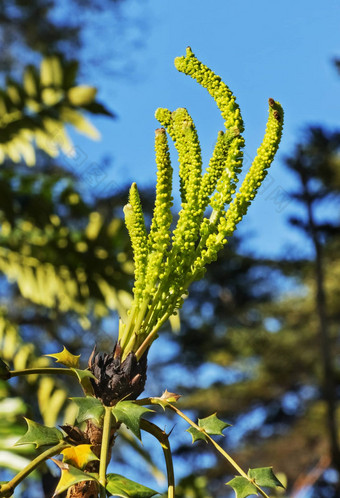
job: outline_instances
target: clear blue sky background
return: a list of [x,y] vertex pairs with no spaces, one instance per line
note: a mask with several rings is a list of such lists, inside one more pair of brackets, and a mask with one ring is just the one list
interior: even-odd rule
[[[147,22],[142,48],[133,49],[125,56],[136,66],[131,78],[104,77],[89,67],[85,70],[86,81],[99,87],[99,99],[116,112],[119,118],[115,121],[101,118],[95,121],[102,134],[102,141],[95,144],[77,136],[74,141],[87,153],[86,165],[94,161],[99,163],[105,154],[114,156],[110,176],[119,185],[136,180],[141,187],[155,183],[154,130],[158,125],[153,113],[157,107],[167,107],[172,110],[178,107],[187,107],[197,126],[206,165],[212,151],[218,130],[222,129],[223,121],[215,104],[206,91],[190,78],[176,71],[173,64],[174,57],[185,54],[185,47],[190,45],[197,57],[219,74],[236,95],[243,114],[246,130],[246,168],[250,163],[262,139],[266,123],[269,96],[279,100],[285,109],[285,127],[281,148],[270,173],[269,180],[250,209],[248,218],[242,222],[241,232],[247,234],[247,246],[268,255],[281,253],[289,242],[294,250],[309,249],[286,223],[287,215],[296,209],[291,202],[288,206],[285,194],[295,183],[284,167],[283,157],[292,152],[295,144],[302,138],[305,127],[310,124],[320,124],[335,128],[340,126],[340,79],[332,62],[333,57],[340,56],[340,4],[338,0],[260,1],[246,0],[240,1],[216,0],[211,2],[174,0],[170,2],[128,0],[123,10],[128,17],[144,18]],[[104,20],[102,33],[90,42],[100,49],[105,46],[107,55],[118,44]],[[281,202],[277,203],[278,195],[282,195]],[[178,159],[173,155],[173,166]]]

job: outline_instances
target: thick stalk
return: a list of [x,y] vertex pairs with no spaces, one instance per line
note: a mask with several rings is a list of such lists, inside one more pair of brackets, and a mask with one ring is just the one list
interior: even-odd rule
[[18,376],[34,375],[38,374],[39,375],[57,375],[62,374],[72,376],[76,378],[78,378],[76,372],[68,368],[57,368],[49,367],[43,368],[45,367],[41,367],[37,368],[31,368],[20,370],[14,370],[9,372],[10,376],[10,378]]
[[102,439],[100,457],[99,477],[99,481],[102,487],[101,492],[101,497],[105,498],[106,494],[105,490],[106,484],[106,471],[108,463],[110,450],[111,429],[112,423],[112,416],[111,407],[105,406],[105,413],[103,427]]
[[153,435],[160,443],[162,447],[165,459],[168,481],[168,498],[175,498],[175,484],[173,464],[170,446],[168,435],[157,426],[149,421],[141,418],[141,429]]
[[56,455],[61,453],[61,451],[71,446],[70,444],[65,442],[66,441],[62,441],[57,445],[49,448],[39,455],[31,462],[10,481],[8,483],[0,485],[0,497],[8,497],[12,496],[16,487],[31,473],[42,463],[48,459]]

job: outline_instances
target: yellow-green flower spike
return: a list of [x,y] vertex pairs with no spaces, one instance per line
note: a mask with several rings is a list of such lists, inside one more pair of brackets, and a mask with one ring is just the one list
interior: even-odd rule
[[185,108],[180,108],[172,113],[172,121],[173,135],[176,148],[178,152],[180,184],[181,202],[191,202],[187,198],[188,191],[195,185],[195,190],[190,192],[188,196],[198,198],[201,180],[202,160],[200,146],[195,126],[191,117]]
[[262,143],[257,152],[257,154],[239,190],[227,211],[221,216],[216,230],[212,231],[209,235],[206,242],[206,249],[202,253],[195,263],[195,271],[201,270],[204,266],[212,261],[216,260],[218,251],[222,249],[223,245],[227,242],[227,237],[230,237],[235,230],[238,223],[241,221],[264,179],[277,151],[281,139],[283,126],[283,110],[280,104],[269,98],[269,116],[265,133]]
[[146,279],[146,288],[149,294],[155,291],[154,284],[161,273],[165,255],[168,249],[170,242],[170,228],[172,220],[171,208],[172,206],[172,169],[165,128],[158,128],[155,134],[155,146],[157,170],[157,179],[155,204],[148,242],[148,253],[149,251]]
[[139,195],[136,183],[133,183],[130,189],[129,196],[129,203],[124,208],[125,221],[130,237],[134,255],[135,269],[135,284],[134,291],[135,297],[138,301],[143,294],[146,266],[148,253],[147,240],[147,236],[144,218]]
[[165,108],[158,108],[155,113],[155,117],[159,122],[166,130],[169,134],[173,141],[175,141],[175,137],[173,128],[172,115],[171,111]]
[[210,94],[216,102],[224,120],[226,129],[238,128],[239,132],[243,132],[244,128],[240,110],[235,97],[226,84],[222,82],[220,77],[216,75],[213,71],[199,61],[192,52],[189,46],[186,51],[186,56],[175,58],[175,66],[177,70],[191,76],[194,79],[203,87],[207,89]]
[[[138,193],[135,183],[131,188],[129,202],[124,211],[133,249],[136,268],[135,275],[134,301],[126,323],[120,322],[119,338],[124,359],[133,350],[139,359],[155,339],[161,326],[181,307],[189,286],[195,280],[203,276],[206,265],[217,258],[218,251],[221,250],[246,212],[264,178],[277,150],[281,138],[283,123],[283,112],[279,103],[269,98],[269,117],[263,141],[238,193],[234,194],[242,165],[244,141],[242,136],[243,124],[239,109],[234,96],[227,86],[188,49],[186,56],[175,60],[177,69],[191,76],[210,92],[220,109],[225,122],[226,131],[219,133],[213,155],[203,176],[200,146],[194,124],[186,109],[181,108],[172,113],[167,109],[157,109],[156,117],[163,127],[156,131],[155,145],[157,170],[156,200],[149,238],[147,235]],[[171,194],[172,172],[166,134],[166,130],[173,141],[178,152],[181,198],[182,202],[177,224],[171,236],[171,213],[172,199]],[[212,209],[209,219],[203,216],[208,205]]]

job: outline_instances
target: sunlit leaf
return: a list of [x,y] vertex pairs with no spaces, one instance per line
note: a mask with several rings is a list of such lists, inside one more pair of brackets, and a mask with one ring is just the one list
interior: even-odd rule
[[160,493],[135,482],[123,476],[116,474],[111,473],[107,475],[107,484],[106,489],[112,496],[116,496],[126,498],[150,498]]
[[119,401],[112,409],[112,413],[117,421],[125,424],[133,433],[138,439],[141,439],[140,426],[140,420],[143,414],[153,410],[140,406],[135,403],[131,401]]
[[90,444],[80,444],[80,445],[67,448],[61,452],[63,455],[63,462],[68,463],[80,469],[82,469],[90,462],[94,460],[99,460],[97,456],[92,452]]
[[104,414],[105,409],[101,402],[97,399],[90,396],[84,397],[74,397],[70,399],[75,402],[79,409],[77,419],[78,422],[82,422],[86,420],[93,420],[99,424]]
[[249,480],[244,477],[240,476],[238,476],[233,479],[227,483],[226,484],[230,486],[234,489],[236,498],[245,498],[249,496],[258,496],[258,491],[255,485],[250,482]]
[[63,351],[59,352],[61,353],[50,354],[44,355],[50,357],[55,358],[57,363],[60,363],[68,367],[78,368],[79,366],[79,361],[80,355],[75,355],[71,354],[64,346]]
[[224,422],[217,417],[215,413],[203,419],[198,419],[198,425],[205,430],[207,434],[212,435],[223,435],[222,431],[228,427],[230,427],[230,424]]
[[67,93],[68,98],[71,104],[75,106],[81,106],[90,104],[95,98],[97,92],[96,88],[90,86],[84,85],[80,85],[69,89]]
[[273,471],[271,467],[265,467],[263,468],[249,469],[248,476],[256,482],[259,486],[264,487],[284,487],[282,483],[278,480]]
[[100,134],[96,128],[81,114],[75,110],[70,108],[64,107],[61,111],[61,115],[62,119],[71,124],[80,132],[86,135],[95,140],[97,140],[100,138]]
[[186,430],[191,434],[192,438],[192,443],[193,443],[199,440],[203,440],[207,442],[207,438],[205,434],[199,430],[193,427],[190,427],[190,428]]
[[82,471],[71,465],[60,461],[53,458],[50,459],[61,469],[61,477],[55,490],[54,497],[62,493],[75,484],[84,481],[97,481],[91,474],[82,472]]
[[58,429],[45,426],[31,420],[25,418],[28,428],[27,432],[15,443],[15,446],[27,444],[35,444],[36,448],[43,446],[54,445],[58,444],[64,437],[61,431],[58,430]]

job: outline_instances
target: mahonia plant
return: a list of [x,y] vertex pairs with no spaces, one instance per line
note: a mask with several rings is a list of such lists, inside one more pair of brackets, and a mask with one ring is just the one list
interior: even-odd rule
[[[118,340],[110,354],[93,351],[86,369],[79,368],[79,358],[64,350],[51,356],[67,368],[45,368],[11,372],[5,363],[0,364],[1,378],[7,378],[32,373],[53,374],[62,373],[78,379],[86,396],[73,399],[79,409],[76,426],[64,425],[59,429],[45,427],[27,419],[28,431],[16,444],[34,443],[38,446],[49,446],[29,466],[0,488],[0,496],[11,496],[15,487],[42,462],[61,453],[63,460],[54,460],[61,470],[61,477],[55,492],[55,496],[67,490],[67,497],[152,497],[159,493],[117,474],[106,472],[118,428],[123,424],[140,440],[142,431],[150,432],[160,443],[165,457],[168,479],[168,498],[175,497],[175,483],[168,435],[144,417],[150,410],[147,406],[157,405],[174,412],[188,422],[193,441],[202,440],[209,442],[223,455],[239,474],[228,483],[234,490],[237,498],[255,495],[268,496],[262,487],[282,486],[270,467],[250,469],[247,474],[211,436],[220,435],[229,425],[213,414],[195,423],[175,406],[180,395],[165,391],[162,396],[136,400],[145,388],[148,351],[164,323],[176,313],[182,305],[191,283],[203,277],[207,265],[214,261],[246,213],[264,179],[278,149],[283,127],[283,110],[278,102],[269,98],[269,116],[263,141],[250,168],[237,192],[236,187],[242,166],[244,141],[242,117],[234,95],[222,80],[195,57],[189,47],[185,56],[175,59],[176,68],[194,79],[209,92],[216,102],[224,119],[225,130],[218,133],[215,149],[206,170],[203,174],[201,151],[195,125],[187,110],[182,107],[173,112],[163,108],[156,110],[156,117],[162,126],[156,130],[155,142],[156,162],[158,167],[155,205],[150,230],[147,230],[137,187],[134,182],[130,190],[128,203],[124,208],[125,219],[134,254],[135,269],[134,300],[125,320],[120,320]],[[167,138],[168,133],[178,151],[181,205],[177,223],[173,230],[172,203],[172,169]]]

